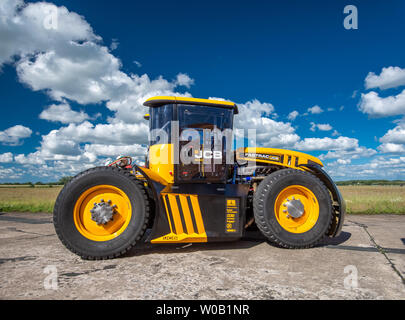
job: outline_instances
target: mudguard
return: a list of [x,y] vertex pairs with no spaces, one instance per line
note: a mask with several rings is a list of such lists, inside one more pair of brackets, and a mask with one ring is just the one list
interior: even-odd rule
[[346,204],[339,190],[336,185],[333,181],[331,177],[324,171],[320,165],[314,164],[304,164],[300,166],[308,169],[324,183],[331,193],[334,202],[333,206],[334,212],[334,220],[332,224],[331,230],[329,232],[328,236],[332,237],[336,237],[340,235],[343,226],[346,213]]

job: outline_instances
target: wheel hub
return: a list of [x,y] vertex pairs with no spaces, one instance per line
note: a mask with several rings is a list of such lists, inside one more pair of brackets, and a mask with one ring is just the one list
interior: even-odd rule
[[298,218],[300,218],[304,213],[304,206],[301,201],[300,199],[295,199],[293,196],[292,199],[287,198],[287,201],[282,205],[287,208],[282,212],[287,213],[287,217]]
[[97,225],[101,225],[102,224],[106,225],[109,222],[113,220],[114,213],[115,214],[116,214],[115,210],[118,206],[116,205],[111,206],[112,202],[110,199],[106,203],[103,198],[102,200],[101,198],[100,203],[94,203],[94,207],[90,210],[91,214],[91,219],[97,223]]

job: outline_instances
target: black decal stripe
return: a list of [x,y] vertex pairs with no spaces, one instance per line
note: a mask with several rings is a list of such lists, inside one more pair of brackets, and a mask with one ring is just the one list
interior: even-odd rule
[[187,234],[189,234],[185,221],[183,210],[182,206],[181,205],[179,195],[176,195],[176,199],[177,205],[179,209],[179,211],[180,217],[184,232]]
[[172,230],[174,234],[177,234],[176,229],[173,218],[172,213],[172,212],[169,199],[168,195],[165,195],[165,199],[167,207],[168,213],[170,219],[170,223],[172,227]]
[[194,214],[194,212],[190,197],[188,195],[187,197],[187,201],[189,208],[192,221],[193,225],[193,230],[194,228],[195,233],[198,233],[198,230]]

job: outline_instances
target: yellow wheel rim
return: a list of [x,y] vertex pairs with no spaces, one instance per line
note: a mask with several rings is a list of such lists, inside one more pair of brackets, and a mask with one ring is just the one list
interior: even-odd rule
[[[277,221],[284,229],[292,233],[303,233],[309,231],[316,223],[319,217],[319,204],[313,192],[305,187],[298,185],[294,185],[287,187],[280,192],[275,202],[274,210]],[[288,211],[285,205],[287,202],[293,198],[300,201],[304,208],[303,214],[298,218],[289,217]]]
[[[131,219],[132,211],[132,207],[129,199],[125,193],[119,188],[109,185],[101,185],[90,188],[82,193],[75,205],[73,214],[74,216],[74,222],[77,229],[83,236],[90,240],[97,241],[109,241],[119,236],[127,227]],[[111,200],[111,205],[116,205],[115,213],[113,216],[113,220],[108,222],[107,224],[98,225],[95,221],[92,220],[90,210],[92,210],[95,203],[99,203],[102,199],[106,201]]]

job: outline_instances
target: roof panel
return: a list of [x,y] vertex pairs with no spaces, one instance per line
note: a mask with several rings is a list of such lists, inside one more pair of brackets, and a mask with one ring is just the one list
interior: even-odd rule
[[157,96],[150,98],[144,102],[144,106],[151,107],[158,107],[166,104],[173,103],[178,103],[195,105],[210,106],[214,106],[228,108],[233,108],[236,115],[238,113],[238,109],[236,104],[232,102],[219,100],[207,99],[203,99],[186,97],[164,96]]

